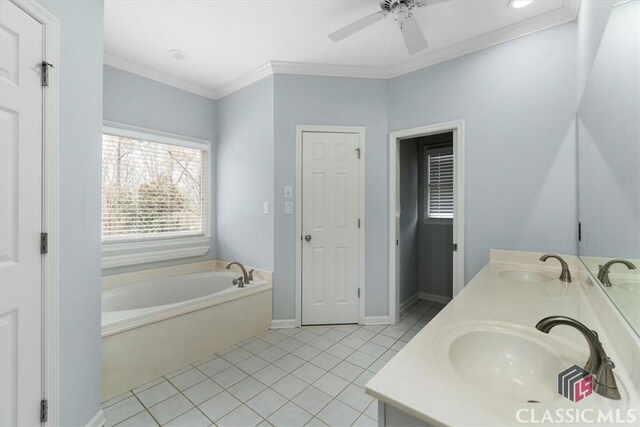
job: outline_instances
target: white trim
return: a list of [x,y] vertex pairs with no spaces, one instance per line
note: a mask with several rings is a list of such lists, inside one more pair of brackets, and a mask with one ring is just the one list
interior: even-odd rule
[[192,83],[180,78],[144,66],[128,60],[105,52],[104,55],[104,64],[111,67],[118,69],[167,85],[205,97],[215,99],[214,90],[197,84]]
[[465,269],[465,194],[464,190],[465,182],[465,147],[464,120],[448,122],[391,132],[389,138],[389,276],[389,316],[393,325],[398,322],[400,314],[397,287],[397,248],[396,244],[397,234],[397,217],[399,210],[399,183],[398,179],[399,169],[398,140],[399,140],[452,131],[454,135],[453,142],[453,147],[455,167],[454,184],[455,203],[453,224],[454,242],[458,244],[458,250],[453,262],[453,296],[461,291],[465,283],[464,273]]
[[150,263],[154,262],[178,259],[199,256],[206,254],[211,248],[211,246],[194,246],[196,247],[177,248],[173,248],[161,250],[150,251],[139,253],[131,253],[116,255],[102,256],[102,269]]
[[433,294],[432,293],[420,292],[419,295],[419,299],[424,300],[440,303],[446,304],[450,302],[453,298],[449,297]]
[[272,62],[265,63],[259,67],[248,72],[214,89],[214,99],[219,99],[242,89],[266,77],[268,77],[274,74],[272,66]]
[[31,0],[11,0],[15,4],[43,26],[43,44],[44,60],[54,65],[49,69],[49,85],[43,91],[43,159],[42,230],[48,233],[48,254],[42,258],[43,318],[43,397],[48,400],[48,420],[51,425],[59,425],[59,281],[59,72],[61,65],[59,61],[59,41],[60,25],[59,20],[38,2]]
[[364,318],[363,323],[365,325],[387,325],[391,324],[389,316],[368,316]]
[[122,123],[104,120],[102,133],[110,135],[134,139],[143,140],[172,145],[192,148],[207,152],[211,151],[211,142],[207,140],[186,136],[160,131]]
[[145,251],[169,247],[177,247],[185,245],[200,245],[211,242],[211,236],[207,235],[195,235],[193,236],[189,236],[169,239],[167,238],[145,240],[117,241],[111,242],[107,240],[102,242],[102,255],[127,251]]
[[271,329],[297,328],[297,320],[295,319],[273,319],[271,322]]
[[399,310],[399,311],[401,315],[414,305],[421,299],[420,297],[420,293],[417,293],[412,296],[408,298],[404,301],[400,303]]
[[105,425],[106,421],[104,415],[103,409],[99,409],[99,410],[86,425],[86,427],[101,427]]
[[296,186],[295,190],[296,208],[296,223],[295,294],[295,317],[297,327],[302,325],[302,247],[301,243],[302,229],[302,137],[304,132],[352,133],[358,134],[360,143],[359,186],[359,215],[361,223],[359,231],[359,287],[361,291],[359,301],[359,323],[365,323],[366,304],[365,261],[365,239],[366,221],[365,214],[366,158],[365,127],[345,126],[301,125],[296,125]]
[[564,0],[562,6],[545,13],[480,35],[450,46],[437,50],[428,50],[421,55],[410,58],[405,62],[388,67],[361,66],[277,61],[270,61],[242,75],[214,88],[201,86],[110,54],[104,53],[104,64],[171,86],[213,99],[219,99],[248,86],[266,77],[276,74],[284,74],[318,76],[379,79],[389,79],[475,52],[527,35],[575,20],[579,9],[580,0]]

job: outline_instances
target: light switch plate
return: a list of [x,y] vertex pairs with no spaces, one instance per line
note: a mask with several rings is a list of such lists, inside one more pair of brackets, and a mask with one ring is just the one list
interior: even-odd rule
[[284,213],[289,215],[293,214],[293,203],[291,202],[285,202],[284,209]]
[[293,197],[292,192],[292,186],[285,186],[284,189],[284,198],[286,199],[290,199]]

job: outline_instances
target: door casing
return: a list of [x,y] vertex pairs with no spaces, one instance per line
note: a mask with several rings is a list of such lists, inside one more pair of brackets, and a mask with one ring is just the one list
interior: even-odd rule
[[58,318],[59,280],[59,79],[59,42],[60,24],[57,18],[36,1],[22,0],[10,0],[17,6],[37,21],[43,26],[43,52],[45,61],[54,65],[49,68],[49,85],[43,90],[42,181],[42,231],[48,233],[48,252],[42,259],[43,355],[43,399],[48,399],[48,425],[59,425],[59,322]]
[[295,289],[295,325],[289,325],[298,327],[302,325],[302,200],[302,141],[304,132],[349,133],[358,134],[360,141],[360,160],[358,193],[359,191],[359,216],[360,220],[359,237],[359,250],[358,273],[360,293],[359,304],[359,320],[361,324],[365,323],[366,294],[365,273],[365,232],[366,228],[365,209],[365,180],[366,158],[365,127],[339,126],[303,125],[296,125],[296,176],[295,199],[296,232]]
[[465,145],[464,120],[458,120],[391,132],[389,139],[389,274],[389,318],[391,324],[396,324],[399,320],[399,293],[397,289],[397,256],[398,252],[396,243],[397,235],[397,215],[399,204],[399,146],[401,140],[448,132],[453,132],[454,173],[454,202],[453,241],[457,246],[456,254],[453,258],[453,297],[463,289],[465,282],[465,192],[464,188],[465,178]]

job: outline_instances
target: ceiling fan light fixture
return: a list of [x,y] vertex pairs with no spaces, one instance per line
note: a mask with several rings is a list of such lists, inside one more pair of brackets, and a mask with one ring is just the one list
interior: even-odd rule
[[508,2],[508,6],[512,8],[517,9],[523,8],[531,4],[535,0],[509,0]]

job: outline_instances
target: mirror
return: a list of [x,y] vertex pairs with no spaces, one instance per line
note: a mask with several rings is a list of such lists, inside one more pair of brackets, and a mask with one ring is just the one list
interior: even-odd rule
[[627,2],[614,7],[598,51],[591,74],[579,106],[577,116],[578,159],[578,210],[580,226],[579,256],[633,328],[640,334],[640,24],[640,2]]

